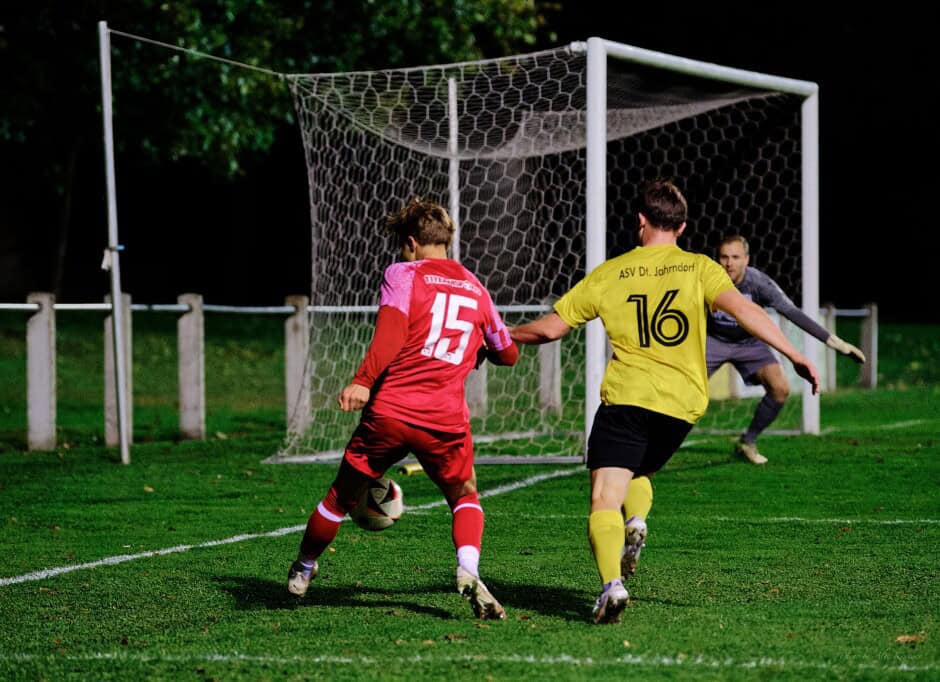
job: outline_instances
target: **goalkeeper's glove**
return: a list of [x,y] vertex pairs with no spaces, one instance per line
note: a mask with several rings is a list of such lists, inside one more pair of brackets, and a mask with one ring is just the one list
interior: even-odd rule
[[855,346],[845,341],[833,334],[826,341],[827,346],[841,353],[850,357],[857,363],[862,364],[866,363],[866,358],[863,352]]

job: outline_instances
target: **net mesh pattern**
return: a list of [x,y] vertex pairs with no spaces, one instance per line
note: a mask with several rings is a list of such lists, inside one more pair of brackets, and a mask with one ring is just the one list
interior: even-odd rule
[[[585,182],[586,58],[583,51],[560,49],[488,61],[388,71],[290,76],[308,167],[312,232],[312,306],[310,357],[312,426],[306,433],[291,436],[280,454],[337,452],[342,450],[359,416],[336,410],[335,398],[352,377],[370,341],[382,272],[399,254],[384,230],[384,217],[416,195],[450,206],[449,175],[456,166],[459,191],[459,260],[485,284],[509,326],[538,317],[585,274]],[[643,180],[672,177],[690,200],[689,226],[679,246],[715,256],[718,243],[728,233],[741,233],[751,242],[752,263],[776,279],[798,305],[801,285],[800,98],[669,73],[610,60],[607,89],[607,253],[610,258],[636,245],[635,196]],[[578,329],[558,344],[525,349],[516,368],[485,367],[468,378],[468,396],[478,454],[580,455],[584,448],[584,333]],[[739,430],[747,424],[753,404],[747,400],[716,400],[699,428]],[[792,399],[777,424],[798,429],[799,409]],[[449,103],[450,89],[456,94],[454,110]]]

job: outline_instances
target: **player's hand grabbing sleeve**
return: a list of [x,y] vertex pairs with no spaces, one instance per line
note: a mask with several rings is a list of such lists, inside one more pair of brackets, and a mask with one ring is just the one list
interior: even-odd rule
[[503,366],[512,366],[516,364],[519,355],[518,348],[514,342],[500,351],[489,350],[485,345],[481,346],[478,352],[475,368],[479,368],[487,359],[491,364]]
[[851,357],[856,363],[863,364],[867,361],[863,352],[855,346],[845,341],[833,334],[826,341],[826,345],[840,353]]

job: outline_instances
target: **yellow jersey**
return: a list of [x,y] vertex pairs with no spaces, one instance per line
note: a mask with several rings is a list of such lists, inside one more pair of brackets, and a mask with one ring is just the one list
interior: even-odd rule
[[723,268],[707,256],[686,252],[674,244],[635,248],[598,266],[555,303],[555,311],[573,329],[597,317],[602,320],[613,349],[613,355],[607,367],[601,387],[601,399],[604,404],[638,406],[694,424],[705,412],[708,402],[708,382],[705,358],[707,309],[713,309],[715,297],[735,287]]

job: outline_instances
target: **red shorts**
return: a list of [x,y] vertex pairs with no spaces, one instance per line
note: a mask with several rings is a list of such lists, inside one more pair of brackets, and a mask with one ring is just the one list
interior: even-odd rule
[[380,477],[392,466],[410,453],[414,454],[431,480],[438,484],[455,485],[471,480],[473,473],[473,446],[470,432],[454,433],[444,432],[410,424],[394,418],[375,415],[363,416],[346,447],[344,458],[351,466],[362,473],[374,478]]

